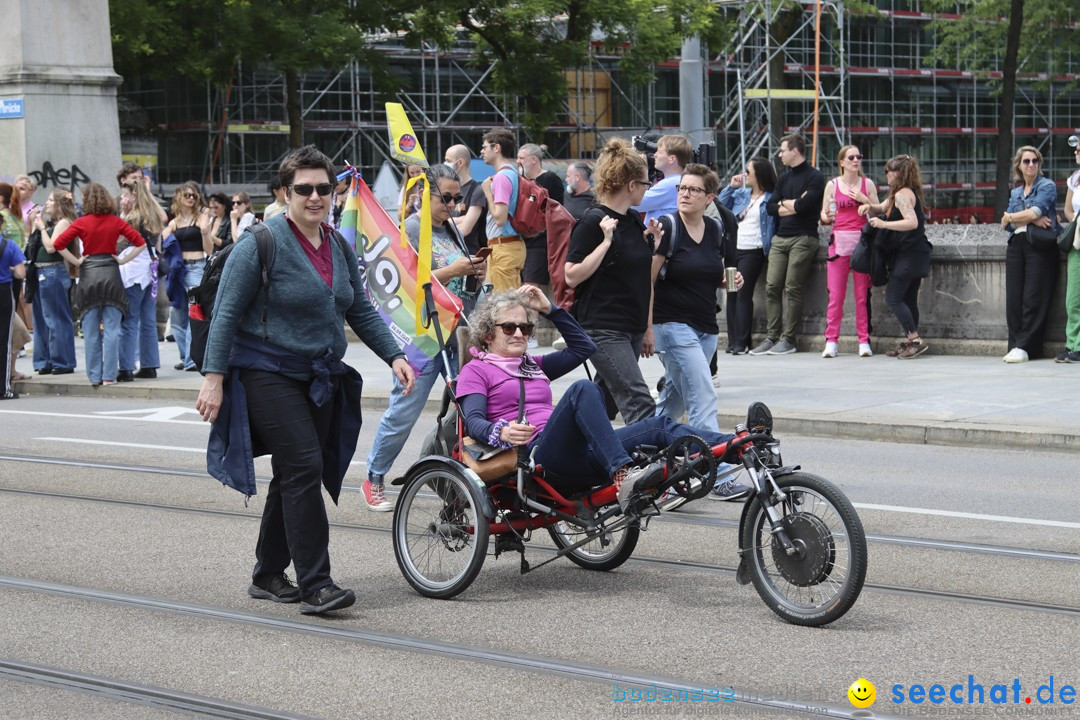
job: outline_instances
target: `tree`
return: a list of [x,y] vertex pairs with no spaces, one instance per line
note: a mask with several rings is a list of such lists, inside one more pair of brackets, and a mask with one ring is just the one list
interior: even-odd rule
[[959,17],[935,20],[930,26],[935,32],[936,47],[927,58],[927,63],[951,65],[958,62],[962,68],[984,73],[999,69],[1003,75],[996,90],[1000,97],[999,136],[997,145],[995,211],[999,216],[1006,209],[1012,184],[1013,122],[1018,71],[1033,73],[1053,72],[1055,61],[1053,49],[1067,48],[1075,32],[1070,25],[1075,0],[926,0],[927,9],[944,13],[959,13]]
[[208,81],[220,88],[227,86],[239,61],[252,66],[263,64],[283,73],[287,82],[284,103],[290,128],[290,146],[297,147],[303,143],[298,74],[311,70],[339,67],[352,60],[365,64],[384,85],[388,84],[384,61],[368,42],[373,33],[393,23],[395,2],[360,2],[356,0],[259,0],[110,0],[115,65],[121,74],[138,73],[159,77],[179,74],[194,80]]
[[621,67],[630,82],[645,83],[654,79],[656,63],[677,55],[685,36],[701,35],[706,42],[717,37],[721,24],[714,3],[683,0],[521,0],[511,3],[500,0],[432,0],[418,5],[408,17],[406,42],[416,47],[425,42],[447,49],[460,43],[455,27],[463,27],[475,44],[478,61],[494,62],[492,89],[520,99],[524,107],[519,120],[538,136],[555,119],[566,99],[565,69],[585,65],[593,38],[599,36],[606,50],[622,52]]

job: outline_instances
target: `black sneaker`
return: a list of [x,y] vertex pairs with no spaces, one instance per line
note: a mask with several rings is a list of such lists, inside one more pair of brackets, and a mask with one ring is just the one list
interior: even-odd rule
[[0,400],[5,400],[18,399],[19,395],[16,392],[8,390],[0,393]]
[[157,368],[142,368],[134,374],[134,378],[145,379],[152,379],[157,378]]
[[185,368],[185,363],[181,362],[174,365],[174,369],[176,370],[183,371]]
[[57,375],[72,374],[75,370],[72,368],[52,368],[52,375]]
[[1055,359],[1055,363],[1069,363],[1080,362],[1080,352],[1066,349],[1059,354]]
[[42,375],[50,375],[53,373],[53,369],[50,365],[37,370],[37,374]]
[[248,593],[252,598],[269,600],[280,603],[294,603],[300,601],[300,592],[298,587],[290,581],[285,573],[260,580],[253,580],[248,589]]
[[758,433],[771,434],[773,427],[773,418],[770,410],[765,404],[759,401],[756,401],[748,407],[747,422],[747,427],[751,433]]
[[306,614],[318,614],[333,610],[343,609],[355,604],[355,593],[350,589],[342,589],[332,583],[302,598],[300,606],[300,612]]
[[132,382],[135,376],[131,370],[119,370],[116,377],[117,382]]

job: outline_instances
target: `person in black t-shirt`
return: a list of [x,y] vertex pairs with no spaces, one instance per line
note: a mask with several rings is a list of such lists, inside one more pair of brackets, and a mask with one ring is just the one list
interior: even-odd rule
[[574,228],[565,266],[565,278],[568,285],[577,290],[573,313],[598,348],[592,359],[600,378],[608,388],[626,424],[640,421],[655,415],[655,404],[638,365],[638,356],[652,356],[654,345],[649,316],[652,256],[662,231],[655,219],[646,228],[639,214],[631,209],[651,185],[645,160],[622,139],[612,139],[601,152],[595,174],[598,207],[587,212]]
[[485,230],[487,219],[487,201],[481,184],[472,178],[470,165],[472,158],[470,151],[465,145],[458,144],[447,149],[444,156],[444,164],[456,172],[461,182],[460,190],[463,200],[458,206],[458,215],[452,219],[463,236],[470,255],[474,255],[488,243]]
[[[555,173],[543,169],[542,160],[546,148],[529,142],[519,149],[517,159],[522,175],[535,182],[547,191],[549,198],[562,204],[564,197],[564,185]],[[525,238],[526,258],[522,273],[523,282],[544,286],[550,283],[548,268],[547,243],[546,231],[533,237]]]
[[[725,264],[721,227],[714,218],[704,216],[704,212],[714,199],[719,188],[719,180],[715,172],[701,164],[688,164],[677,187],[678,213],[660,216],[663,235],[652,261],[654,292],[652,319],[657,351],[665,367],[665,382],[656,411],[678,421],[686,411],[690,425],[719,432],[716,393],[712,383],[709,363],[716,349],[719,331],[715,310],[716,289],[724,284]],[[741,284],[741,276],[736,272],[736,288]]]

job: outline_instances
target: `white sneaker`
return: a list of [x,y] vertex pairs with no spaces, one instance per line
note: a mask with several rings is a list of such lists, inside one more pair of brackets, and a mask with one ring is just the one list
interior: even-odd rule
[[1020,363],[1029,361],[1029,356],[1027,352],[1021,348],[1015,347],[1006,354],[1003,358],[1004,362],[1009,363]]
[[552,346],[554,350],[560,350],[566,348],[566,343],[565,339],[560,336],[553,341]]
[[838,349],[838,343],[833,341],[827,341],[823,352],[822,353],[822,358],[833,358],[837,357]]
[[858,353],[859,357],[873,357],[873,352],[869,343],[860,343]]

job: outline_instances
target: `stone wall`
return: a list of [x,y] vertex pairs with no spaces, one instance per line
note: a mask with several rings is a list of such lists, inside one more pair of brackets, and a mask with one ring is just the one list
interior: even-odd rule
[[[996,225],[932,225],[927,228],[928,238],[934,246],[930,276],[923,281],[919,294],[920,332],[933,343],[933,351],[944,354],[1003,355],[1007,349],[1007,329],[1005,319],[1005,264],[1006,234]],[[823,348],[827,297],[825,261],[828,232],[823,230],[821,249],[810,275],[798,343],[802,350]],[[872,291],[871,310],[875,350],[890,348],[903,333],[885,302],[883,287]],[[1064,345],[1064,323],[1065,263],[1063,257],[1051,313],[1047,326],[1045,354],[1055,355]],[[840,350],[849,352],[855,350],[853,289],[849,281]],[[765,335],[764,272],[755,291],[755,342]],[[720,322],[722,334],[727,329],[722,312]]]

